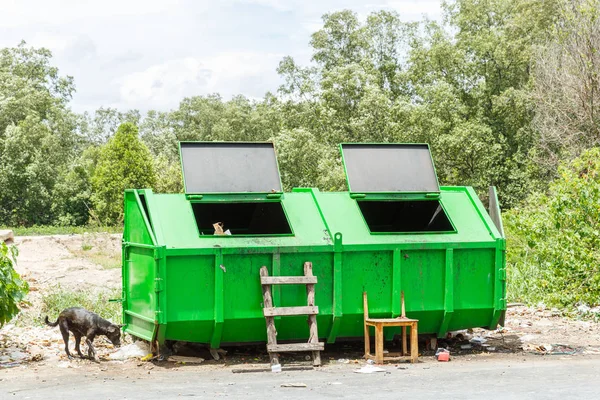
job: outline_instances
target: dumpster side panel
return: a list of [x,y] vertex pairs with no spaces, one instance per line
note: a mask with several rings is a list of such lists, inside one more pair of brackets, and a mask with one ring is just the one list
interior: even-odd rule
[[155,307],[157,294],[155,290],[155,269],[154,250],[145,248],[128,247],[128,268],[125,269],[123,279],[127,282],[126,295],[125,322],[127,325],[127,332],[150,341],[153,336],[155,328]]
[[455,249],[454,254],[454,313],[449,330],[455,330],[479,326],[483,327],[489,325],[494,311],[495,256],[496,252],[495,248],[487,249]]
[[155,329],[157,294],[155,289],[156,265],[152,235],[148,223],[148,219],[140,202],[139,197],[135,191],[126,191],[125,196],[124,244],[122,264],[123,290],[123,318],[127,332],[147,340],[152,340]]
[[[363,309],[362,294],[365,290],[368,295],[369,315],[373,317],[390,317],[392,308],[393,278],[393,251],[381,252],[344,252],[342,258],[343,271],[342,276],[342,303],[343,315],[337,337],[363,337]],[[399,304],[400,298],[394,299]]]
[[166,289],[170,294],[166,309],[167,317],[167,329],[165,335],[165,339],[209,343],[214,327],[215,315],[214,287],[215,277],[215,256],[167,256]]
[[223,274],[223,287],[221,291],[223,298],[223,329],[221,340],[225,342],[261,341],[266,340],[266,332],[265,321],[262,311],[262,289],[260,283],[260,269],[263,265],[268,267],[272,265],[273,254],[253,254],[251,255],[223,255],[223,263],[225,270]]

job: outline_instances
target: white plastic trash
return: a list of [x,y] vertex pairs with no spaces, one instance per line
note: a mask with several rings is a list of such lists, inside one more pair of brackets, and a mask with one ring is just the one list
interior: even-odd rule
[[137,341],[133,343],[125,346],[120,347],[117,351],[109,355],[108,358],[111,360],[123,360],[133,358],[142,358],[150,354],[151,354],[149,346],[146,342],[141,341]]

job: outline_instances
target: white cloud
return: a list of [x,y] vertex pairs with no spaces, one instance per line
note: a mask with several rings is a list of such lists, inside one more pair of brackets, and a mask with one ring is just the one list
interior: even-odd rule
[[52,50],[54,57],[62,57],[75,61],[88,60],[94,57],[96,53],[96,46],[89,36],[85,35],[52,33],[53,32],[38,32],[30,39],[28,44],[35,47],[44,47]]
[[277,77],[274,71],[283,54],[240,52],[225,52],[212,57],[202,59],[191,57],[180,59],[171,60],[128,75],[123,78],[117,79],[114,83],[120,87],[121,105],[130,108],[151,108],[166,109],[176,107],[184,97],[218,92],[226,98],[240,93],[252,97],[260,97],[277,83]]
[[58,25],[84,18],[103,18],[119,16],[154,14],[164,12],[178,5],[179,0],[104,0],[100,1],[94,0],[61,0],[43,1],[21,0],[2,0],[0,16],[0,27],[14,27],[39,23]]

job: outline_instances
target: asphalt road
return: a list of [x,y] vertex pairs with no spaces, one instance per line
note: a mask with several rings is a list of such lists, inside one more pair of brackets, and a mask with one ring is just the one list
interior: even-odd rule
[[[356,399],[400,398],[417,399],[476,399],[491,398],[504,400],[513,399],[600,399],[600,357],[594,356],[576,357],[540,356],[524,358],[515,355],[509,358],[490,358],[444,363],[430,361],[413,365],[402,365],[403,369],[385,365],[386,372],[362,374],[352,372],[361,365],[333,364],[317,370],[274,373],[269,372],[234,374],[231,367],[211,366],[182,367],[175,370],[157,366],[148,371],[144,367],[121,369],[108,365],[80,369],[62,368],[47,368],[36,371],[31,368],[0,370],[0,399],[138,399],[203,398],[294,399],[326,399],[333,398]],[[307,387],[281,387],[287,383],[302,383]]]

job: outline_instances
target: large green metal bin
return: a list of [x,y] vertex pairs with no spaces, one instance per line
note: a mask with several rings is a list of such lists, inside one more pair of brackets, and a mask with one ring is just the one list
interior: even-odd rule
[[[156,194],[148,190],[126,190],[123,250],[123,312],[127,333],[148,340],[171,340],[207,343],[213,348],[232,343],[266,342],[266,333],[259,273],[260,266],[266,265],[272,275],[302,275],[304,262],[311,261],[318,280],[316,287],[319,335],[330,343],[339,338],[362,337],[362,291],[368,291],[371,316],[396,316],[400,314],[400,292],[405,292],[407,316],[419,319],[419,332],[441,336],[450,330],[474,327],[495,327],[505,310],[505,241],[473,190],[467,187],[438,187],[428,147],[424,145],[343,145],[343,152],[350,192],[330,193],[301,188],[283,194],[272,144],[240,143],[181,143],[181,150],[186,194]],[[277,317],[278,341],[308,339],[306,317]],[[284,285],[272,288],[275,306],[305,305],[305,286]],[[221,222],[233,234],[224,236],[213,235],[214,222]]]

